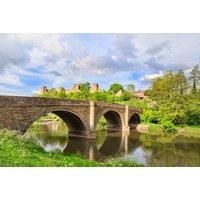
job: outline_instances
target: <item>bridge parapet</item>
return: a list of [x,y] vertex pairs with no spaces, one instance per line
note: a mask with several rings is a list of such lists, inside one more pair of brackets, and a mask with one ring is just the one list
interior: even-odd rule
[[0,96],[0,126],[13,130],[15,130],[21,133],[25,133],[32,123],[36,120],[41,116],[47,114],[51,112],[57,115],[65,121],[69,128],[71,132],[76,132],[87,135],[94,134],[96,125],[101,117],[104,116],[108,123],[107,128],[111,129],[122,130],[129,130],[130,125],[130,121],[134,124],[132,127],[136,126],[139,121],[139,115],[141,114],[141,110],[120,104],[114,104],[105,102],[95,101],[86,101],[80,100],[62,99],[39,97],[10,96]]

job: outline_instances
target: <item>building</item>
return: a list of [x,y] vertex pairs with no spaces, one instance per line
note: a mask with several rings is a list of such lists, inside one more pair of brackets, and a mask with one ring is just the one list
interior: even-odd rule
[[39,93],[42,94],[46,94],[44,93],[48,92],[48,88],[46,86],[42,86]]
[[71,92],[79,92],[81,88],[81,84],[77,83],[79,84],[74,84],[71,90]]
[[145,93],[145,90],[138,90],[136,91],[135,91],[134,95],[136,98],[143,99],[147,98],[144,93]]
[[94,83],[91,87],[90,92],[93,93],[101,91],[100,90],[98,83]]

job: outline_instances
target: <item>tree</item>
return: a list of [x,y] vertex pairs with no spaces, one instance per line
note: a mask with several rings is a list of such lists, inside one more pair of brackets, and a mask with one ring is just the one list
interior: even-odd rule
[[187,89],[187,78],[186,78],[184,73],[183,70],[179,70],[175,75],[175,89],[178,94],[182,95]]
[[57,97],[57,92],[55,88],[50,88],[52,89],[49,89],[47,93],[44,94],[44,96],[55,98]]
[[86,83],[82,83],[80,89],[81,92],[88,93],[90,92],[90,83],[88,82],[84,82]]
[[59,98],[65,98],[66,96],[66,92],[64,88],[63,87],[59,88],[59,91],[57,93]]
[[127,91],[131,93],[134,93],[135,91],[135,85],[133,84],[128,84],[126,88]]
[[118,83],[113,83],[110,87],[110,89],[108,91],[113,94],[113,93],[117,94],[116,93],[121,90],[124,91],[124,89],[122,85]]
[[190,77],[189,78],[192,82],[192,93],[196,93],[197,91],[198,85],[200,82],[200,70],[199,65],[195,65],[192,70],[190,74]]
[[150,96],[158,100],[158,99],[162,99],[169,98],[173,96],[175,91],[175,76],[171,71],[167,71],[162,77],[155,78],[152,82],[152,84],[151,88],[148,93]]

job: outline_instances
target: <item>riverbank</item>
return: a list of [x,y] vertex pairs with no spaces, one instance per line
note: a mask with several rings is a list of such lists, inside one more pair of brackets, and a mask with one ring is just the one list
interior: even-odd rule
[[132,161],[116,159],[111,159],[104,162],[100,162],[87,160],[83,158],[79,155],[65,155],[60,152],[45,152],[43,148],[38,145],[34,140],[28,139],[16,134],[13,132],[6,130],[0,130],[0,166],[3,167],[61,167],[140,167],[144,165]]
[[200,138],[200,126],[190,126],[178,127],[176,126],[177,131],[175,132],[169,133],[164,130],[161,125],[157,124],[149,123],[142,123],[138,125],[137,130],[142,133],[147,135],[164,136],[170,136],[177,137],[182,136],[186,138]]

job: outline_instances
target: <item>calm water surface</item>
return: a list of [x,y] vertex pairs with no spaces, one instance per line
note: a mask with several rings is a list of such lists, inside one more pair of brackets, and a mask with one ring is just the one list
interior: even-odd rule
[[122,133],[108,133],[105,131],[97,132],[97,139],[87,139],[75,137],[68,137],[67,130],[66,126],[62,126],[57,123],[50,123],[47,125],[41,125],[37,127],[31,127],[26,134],[27,137],[31,137],[36,139],[41,146],[47,151],[51,151],[58,150],[65,153],[65,154],[78,153],[82,154],[85,158],[92,160],[96,160],[103,161],[108,158],[115,157],[119,157],[136,161],[142,163],[146,166],[200,166],[200,139],[190,139],[182,137],[177,138],[173,140],[169,138],[158,136],[150,136],[138,133],[139,132],[133,132],[128,136],[122,136]]

